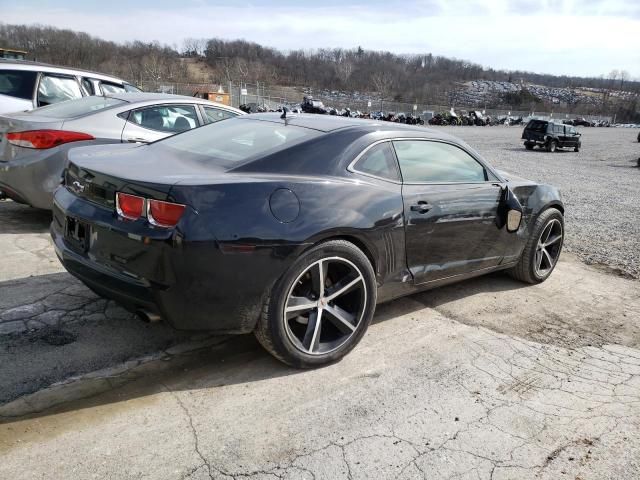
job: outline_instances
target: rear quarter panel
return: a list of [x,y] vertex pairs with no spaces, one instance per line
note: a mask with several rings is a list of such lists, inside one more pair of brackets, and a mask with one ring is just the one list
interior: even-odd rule
[[[401,278],[406,268],[403,232],[403,206],[399,185],[379,181],[337,177],[306,177],[226,175],[224,183],[205,185],[175,184],[168,196],[174,201],[190,205],[197,214],[191,216],[181,227],[184,233],[183,246],[183,265],[175,265],[176,269],[189,268],[188,276],[191,280],[190,295],[196,295],[199,301],[260,306],[265,294],[301,253],[326,239],[343,238],[353,241],[370,256],[380,285],[394,278]],[[299,213],[292,221],[284,222],[277,219],[272,210],[271,195],[280,188],[293,192],[299,205]],[[242,290],[225,291],[224,296],[213,295],[210,287],[215,284],[242,285]],[[259,312],[251,312],[252,321],[258,318]]]

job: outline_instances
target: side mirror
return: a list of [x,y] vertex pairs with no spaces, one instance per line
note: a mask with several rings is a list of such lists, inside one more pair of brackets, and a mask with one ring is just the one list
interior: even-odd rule
[[496,219],[496,223],[499,229],[504,225],[509,233],[513,233],[518,231],[522,221],[523,214],[523,210],[522,206],[515,195],[514,195],[509,186],[503,186],[498,211]]

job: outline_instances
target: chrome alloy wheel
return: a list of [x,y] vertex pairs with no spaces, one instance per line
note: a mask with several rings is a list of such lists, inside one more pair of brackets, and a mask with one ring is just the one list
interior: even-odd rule
[[558,219],[553,219],[543,228],[537,244],[534,262],[534,267],[536,275],[540,277],[545,277],[554,267],[559,257],[562,244],[563,232],[563,228],[561,223]]
[[283,314],[286,332],[295,347],[306,354],[313,355],[324,355],[337,349],[350,339],[355,332],[362,319],[367,304],[367,288],[362,273],[355,264],[344,258],[335,256],[318,260],[306,268],[297,278],[288,292]]

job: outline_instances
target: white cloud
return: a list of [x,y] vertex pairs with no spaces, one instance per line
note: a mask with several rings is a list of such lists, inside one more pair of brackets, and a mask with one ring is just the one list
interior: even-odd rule
[[3,9],[3,21],[7,23],[39,23],[80,30],[105,39],[123,41],[138,39],[180,45],[185,37],[242,38],[282,49],[361,46],[366,49],[388,50],[400,53],[430,53],[461,58],[492,67],[561,74],[598,76],[614,69],[628,70],[634,78],[640,76],[640,4],[610,0],[605,2],[569,0],[506,1],[502,0],[475,2],[424,0],[410,4],[391,1],[381,3],[369,2],[357,4],[345,0],[343,5],[330,0],[328,5],[304,6],[301,2],[284,5],[207,6],[205,2],[180,7],[151,6],[143,1],[106,11],[98,11],[94,8],[41,7],[35,10],[24,4]]

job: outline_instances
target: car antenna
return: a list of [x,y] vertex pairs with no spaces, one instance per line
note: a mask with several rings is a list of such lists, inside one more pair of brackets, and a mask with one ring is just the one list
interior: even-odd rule
[[290,111],[286,108],[288,107],[283,107],[283,112],[280,118],[284,120],[285,124],[286,127],[287,123],[287,119],[288,120],[295,117],[295,115],[293,115],[287,116],[287,112]]

